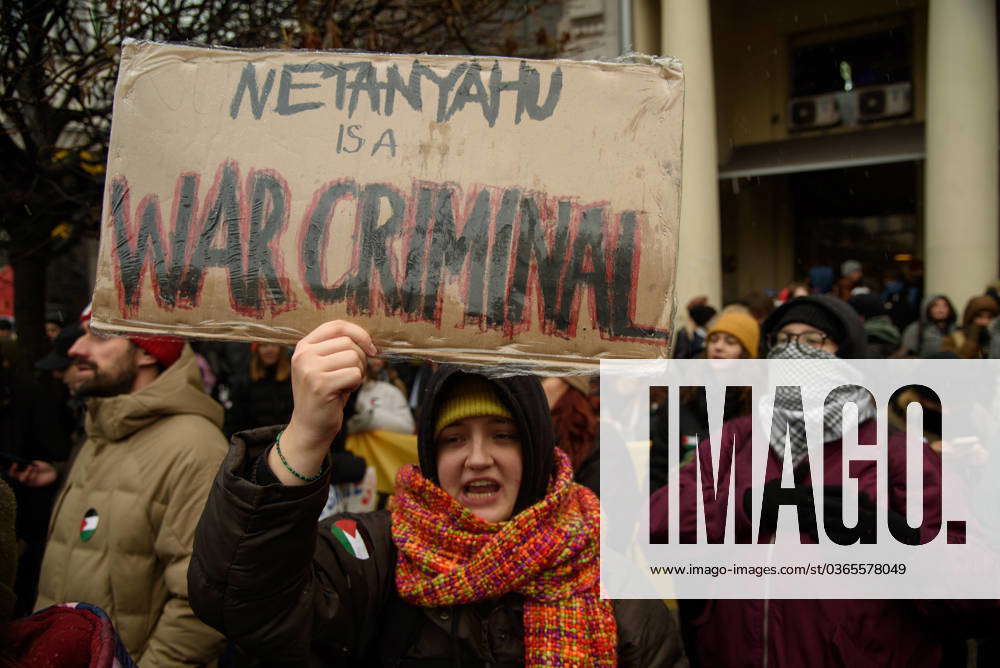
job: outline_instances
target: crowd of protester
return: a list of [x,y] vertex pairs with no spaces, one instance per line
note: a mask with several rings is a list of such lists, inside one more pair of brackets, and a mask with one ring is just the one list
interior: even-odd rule
[[[674,356],[679,358],[864,359],[912,358],[980,359],[1000,356],[1000,296],[995,283],[967,301],[960,315],[947,295],[924,294],[919,281],[902,281],[900,273],[890,272],[882,285],[866,279],[861,263],[851,260],[843,262],[838,279],[829,266],[811,269],[807,280],[794,282],[774,294],[770,304],[758,292],[717,309],[701,296],[687,302],[688,323],[677,335]],[[782,655],[772,658],[778,665],[901,665],[938,666],[997,665],[998,601],[774,600],[769,602],[729,600],[680,601],[681,619],[688,655],[693,665],[716,666],[743,665],[748,656],[758,658],[776,649]],[[889,462],[903,460],[891,454],[905,447],[906,406],[915,401],[923,408],[924,470],[940,470],[942,408],[936,396],[920,385],[899,389],[889,400]],[[695,499],[697,468],[688,464],[696,457],[707,471],[712,468],[709,450],[696,448],[710,434],[704,389],[691,387],[680,391],[678,412],[680,444],[680,499]],[[667,402],[660,400],[651,414],[651,540],[665,542],[667,534],[667,483],[670,466]],[[748,388],[730,387],[725,395],[722,442],[735,442],[734,458],[749,457],[752,407]],[[841,421],[833,420],[825,427],[824,460],[832,458],[824,484],[824,517],[840,517],[843,494],[837,462],[841,459]],[[858,405],[858,442],[875,442],[875,409],[865,393],[843,398]],[[751,531],[749,490],[736,489],[736,533]],[[766,484],[779,486],[785,442],[771,444]],[[894,499],[886,515],[897,536],[906,534],[905,499]],[[806,445],[791,440],[792,471],[808,482],[808,467],[799,467]],[[696,540],[695,512],[683,512],[680,532]],[[924,491],[925,517],[934,512],[929,504],[940,503],[940,488]],[[800,523],[804,542],[817,542],[815,521]],[[889,488],[901,487],[905,469],[889,467]],[[876,477],[858,469],[851,474],[873,485]],[[782,406],[776,393],[774,412],[779,417],[793,406]],[[875,499],[876,489],[861,487],[861,499]],[[917,533],[909,538],[917,545],[922,539]],[[774,533],[775,527],[761,526],[761,531]]]
[[[466,664],[700,666],[753,665],[770,646],[783,648],[776,665],[989,665],[996,660],[997,602],[950,606],[892,601],[757,601],[683,601],[678,614],[659,602],[602,601],[597,590],[596,526],[598,483],[600,407],[597,384],[587,377],[494,379],[427,362],[381,358],[360,328],[331,322],[302,339],[296,352],[276,343],[182,342],[173,338],[105,337],[90,331],[88,311],[78,319],[52,315],[45,324],[52,350],[31,369],[25,365],[11,336],[0,341],[0,429],[4,476],[0,491],[0,661],[18,659],[26,665],[53,652],[105,653],[124,665],[267,665],[316,659],[381,665]],[[925,295],[918,280],[889,272],[879,284],[866,277],[862,264],[848,259],[837,277],[831,267],[814,267],[806,280],[716,306],[703,296],[690,300],[672,348],[675,357],[716,359],[805,358],[1000,357],[1000,298],[994,285],[968,301],[960,315],[946,295]],[[651,491],[665,495],[669,467],[681,465],[680,485],[695,485],[692,462],[709,428],[705,393],[684,387],[678,412],[681,462],[670,461],[666,402],[653,397],[651,413]],[[748,446],[751,397],[743,388],[728,389],[724,423],[738,450]],[[362,436],[391,438],[398,455],[390,463],[375,461]],[[909,387],[893,399],[901,412],[911,399],[934,411],[931,400]],[[928,433],[927,466],[939,465],[940,434]],[[666,520],[652,514],[653,538]],[[105,548],[87,550],[102,532]],[[463,470],[488,472],[470,482]]]
[[[905,279],[903,272],[895,268],[885,272],[881,282],[867,277],[860,262],[848,259],[841,264],[839,279],[831,266],[821,266],[810,269],[806,278],[770,292],[754,291],[717,309],[705,296],[693,297],[686,305],[687,318],[674,337],[673,356],[680,359],[711,357],[707,349],[709,331],[724,313],[741,312],[752,316],[760,326],[772,311],[792,299],[812,295],[832,296],[849,304],[863,323],[867,349],[855,356],[869,358],[925,358],[941,353],[967,359],[1000,357],[1000,282],[985,286],[983,294],[970,297],[960,314],[949,296],[941,294],[924,295],[921,270],[912,268]],[[766,341],[758,336],[759,348],[753,356],[766,351]]]

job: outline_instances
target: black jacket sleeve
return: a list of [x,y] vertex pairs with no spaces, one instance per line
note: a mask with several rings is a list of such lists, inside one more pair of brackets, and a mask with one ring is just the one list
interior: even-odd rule
[[[331,517],[318,526],[316,521],[328,497],[329,473],[311,484],[295,487],[253,483],[253,464],[275,438],[277,427],[237,433],[214,483],[196,532],[194,550],[188,577],[190,604],[201,620],[220,631],[243,652],[254,656],[268,665],[303,665],[315,651],[328,660],[349,660],[362,654],[373,638],[382,607],[394,590],[395,550],[391,540],[390,518],[387,512]],[[344,519],[353,520],[366,546],[367,558],[356,556],[331,533],[331,524]]]

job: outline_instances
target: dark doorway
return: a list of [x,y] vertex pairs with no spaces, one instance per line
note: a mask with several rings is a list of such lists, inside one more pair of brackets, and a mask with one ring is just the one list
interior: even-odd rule
[[853,259],[862,262],[866,276],[877,281],[890,269],[899,267],[918,257],[920,248],[918,195],[921,164],[915,161],[790,174],[790,186],[795,224],[795,275],[804,277],[811,266],[824,265],[833,267],[836,274],[843,260]]

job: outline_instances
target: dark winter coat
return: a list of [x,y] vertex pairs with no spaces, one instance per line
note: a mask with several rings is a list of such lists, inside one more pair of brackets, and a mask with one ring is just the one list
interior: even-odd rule
[[[947,632],[959,628],[973,635],[972,622],[996,624],[996,602],[867,600],[705,600],[689,623],[689,648],[694,666],[776,666],[780,667],[867,666],[939,667],[944,645],[955,638]],[[894,481],[905,480],[905,458],[892,455],[905,451],[905,436],[898,431],[889,436],[889,485],[893,492],[890,508],[905,515],[906,497]],[[931,501],[942,492],[927,473],[941,470],[941,456],[925,445],[923,466],[926,530],[940,526],[940,513]],[[736,440],[735,458],[750,457],[751,417],[743,417],[724,424],[722,441]],[[651,536],[662,541],[666,537],[669,498],[666,486],[651,496]],[[844,474],[840,440],[823,444],[824,483],[839,486]],[[875,499],[875,460],[853,463],[864,468],[851,474],[858,479],[861,490]],[[734,487],[737,532],[750,526],[750,520],[741,501],[749,487]],[[680,535],[696,540],[696,512],[687,506],[681,513]],[[694,494],[686,495],[685,490],[697,484],[693,462],[680,468],[681,499],[695,499]],[[876,442],[876,426],[873,419],[858,426],[858,443]],[[767,481],[781,475],[777,457],[770,452]],[[970,614],[971,621],[958,617],[963,606],[986,610],[990,616]],[[718,515],[706,512],[709,530],[717,531],[723,524]],[[720,487],[719,508],[727,507],[729,487]],[[711,466],[709,448],[700,451],[701,466]],[[732,471],[727,459],[716,477],[724,480]],[[803,542],[814,542],[810,536],[803,536]]]
[[[189,580],[193,608],[202,620],[223,632],[243,653],[269,665],[471,666],[524,664],[523,598],[513,594],[494,600],[443,608],[423,608],[404,603],[395,589],[395,548],[391,533],[391,516],[387,511],[329,518],[317,526],[315,520],[327,498],[328,475],[300,488],[261,483],[269,477],[260,464],[276,433],[276,428],[237,434],[216,480],[198,530]],[[619,636],[619,666],[686,666],[678,632],[669,611],[660,601],[618,601],[614,604]],[[522,491],[537,489],[542,477],[551,473],[551,462],[532,457],[551,448],[552,432],[544,397],[536,379],[510,378],[496,380],[499,397],[507,404],[522,436],[523,467]],[[370,556],[358,559],[331,534],[331,524],[344,519],[354,519]],[[432,377],[423,414],[433,416],[435,403],[450,371]],[[433,438],[430,418],[418,424],[418,439]],[[432,457],[427,446],[421,448],[421,459]]]
[[706,335],[704,327],[699,327],[690,332],[687,328],[681,328],[677,335],[673,352],[673,357],[679,359],[689,359],[694,358],[704,351],[706,343]]
[[266,376],[255,382],[248,379],[236,385],[232,398],[232,407],[227,413],[224,431],[228,437],[237,432],[261,427],[288,423],[293,409],[293,398],[290,377],[282,381],[275,380],[274,367],[266,369]]

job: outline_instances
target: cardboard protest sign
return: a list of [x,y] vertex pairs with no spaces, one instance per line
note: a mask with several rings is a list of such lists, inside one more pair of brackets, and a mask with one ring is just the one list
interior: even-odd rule
[[381,350],[472,362],[524,362],[552,370],[596,363],[601,357],[663,357],[668,350],[679,212],[683,84],[677,61],[649,59],[645,64],[215,49],[130,41],[123,48],[114,112],[92,323],[99,329],[133,333],[173,333],[192,337],[293,343],[323,321],[346,317],[369,329]]

